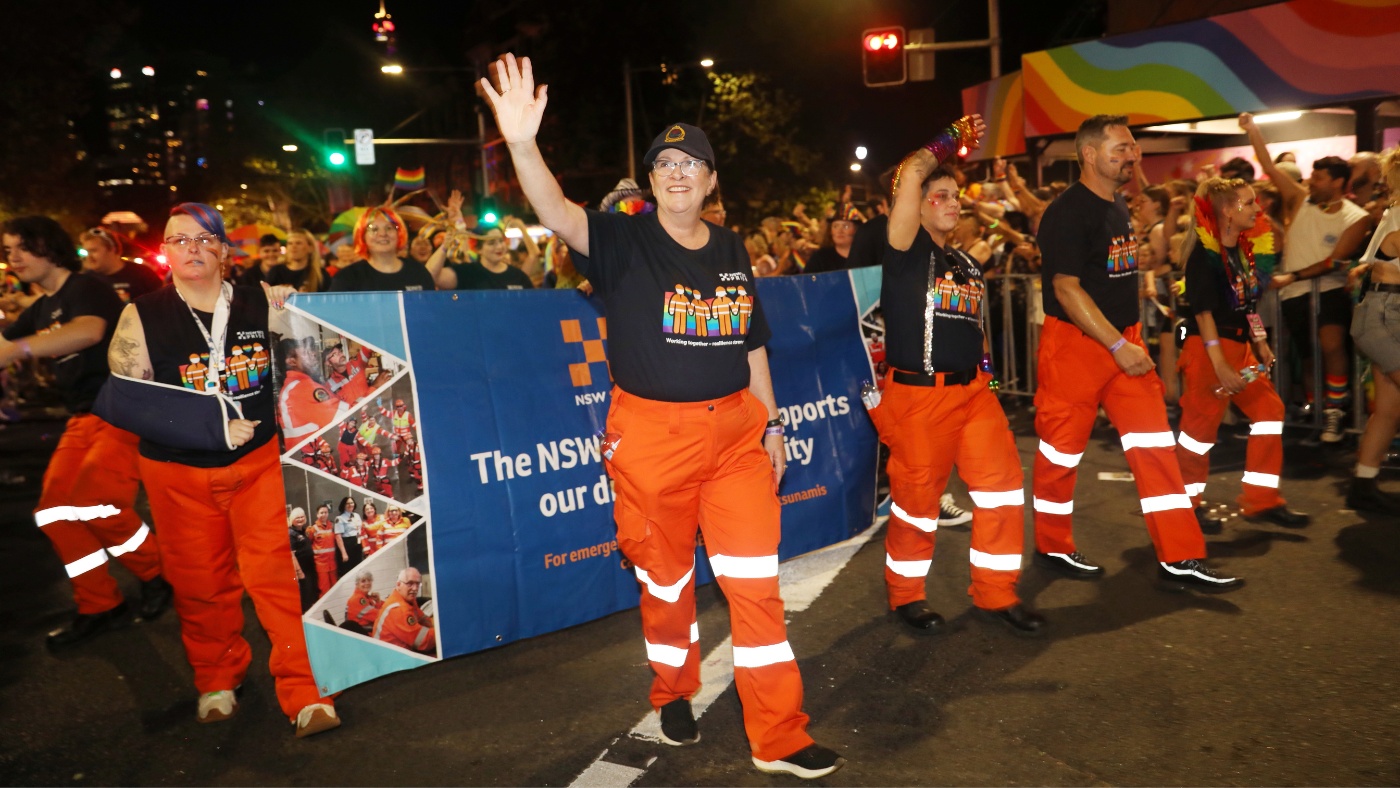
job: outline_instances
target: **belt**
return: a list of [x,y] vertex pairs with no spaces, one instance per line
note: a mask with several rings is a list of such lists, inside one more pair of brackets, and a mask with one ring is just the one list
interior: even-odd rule
[[929,387],[961,385],[966,385],[977,379],[978,370],[974,369],[956,372],[917,373],[897,370],[892,370],[892,378],[894,382],[905,385]]
[[1370,291],[1392,293],[1400,293],[1400,284],[1380,283],[1374,283],[1368,288],[1368,292]]

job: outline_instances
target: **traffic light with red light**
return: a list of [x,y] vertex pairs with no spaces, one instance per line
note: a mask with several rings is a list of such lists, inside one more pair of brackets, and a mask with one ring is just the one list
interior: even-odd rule
[[906,83],[905,29],[901,26],[889,27],[866,29],[862,35],[862,55],[864,84],[869,87],[892,86]]

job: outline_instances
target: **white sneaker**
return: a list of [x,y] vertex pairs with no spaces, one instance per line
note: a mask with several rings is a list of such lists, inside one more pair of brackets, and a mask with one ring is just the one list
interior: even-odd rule
[[951,526],[969,523],[972,519],[972,513],[956,505],[955,500],[952,494],[946,493],[940,497],[940,512],[938,520],[940,525]]
[[1323,431],[1319,437],[1322,442],[1331,443],[1338,443],[1343,439],[1342,422],[1345,414],[1343,410],[1335,408],[1326,408],[1324,412],[1325,424]]
[[211,723],[229,719],[236,713],[237,701],[234,692],[230,690],[222,690],[202,694],[198,701],[197,721],[201,723]]
[[296,722],[296,738],[302,738],[339,727],[342,723],[332,705],[323,703],[317,703],[306,706],[299,711]]

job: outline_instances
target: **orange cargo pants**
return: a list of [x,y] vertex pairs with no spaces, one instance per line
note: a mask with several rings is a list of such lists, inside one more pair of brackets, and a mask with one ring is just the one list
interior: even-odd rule
[[71,582],[79,614],[93,614],[110,610],[125,601],[120,589],[105,567],[109,556],[116,558],[141,580],[150,580],[160,574],[160,558],[155,535],[133,509],[139,486],[137,436],[113,426],[92,414],[79,414],[69,420],[45,472],[40,500],[33,513],[37,524],[53,544]]
[[607,422],[608,439],[617,447],[606,464],[615,486],[615,516],[619,545],[642,585],[641,612],[647,656],[655,675],[650,695],[652,706],[657,709],[678,698],[690,698],[699,688],[699,650],[694,591],[695,538],[698,522],[713,571],[730,605],[735,684],[742,703],[746,731],[754,757],[767,761],[785,757],[813,743],[806,731],[808,716],[802,712],[803,690],[799,670],[787,638],[778,578],[780,515],[773,469],[761,442],[768,411],[747,389],[721,399],[690,403],[661,402],[630,395],[615,386]]
[[992,610],[1005,609],[1019,603],[1015,588],[1020,573],[1024,536],[1024,496],[1022,468],[1013,435],[999,402],[987,386],[991,376],[983,373],[966,385],[914,386],[894,382],[892,370],[887,376],[881,404],[870,413],[882,440],[891,449],[887,469],[891,490],[891,512],[886,531],[886,580],[890,609],[926,598],[925,580],[932,563],[942,494],[954,464],[969,488],[974,505],[970,544],[971,582],[969,593],[977,607]]
[[219,468],[202,468],[141,458],[141,469],[154,515],[162,527],[161,551],[166,578],[175,589],[174,605],[180,619],[183,641],[199,693],[233,689],[242,683],[251,660],[250,646],[242,636],[244,621],[242,598],[245,587],[254,604],[261,624],[271,641],[270,668],[281,708],[291,720],[306,705],[331,702],[318,691],[309,662],[301,619],[299,589],[293,574],[285,513],[286,500],[276,441],[270,441],[231,465]]
[[[1180,433],[1176,451],[1186,488],[1194,506],[1200,504],[1209,473],[1209,453],[1216,440],[1219,425],[1230,402],[1234,402],[1251,421],[1241,493],[1237,501],[1247,516],[1286,503],[1278,491],[1283,460],[1282,433],[1285,408],[1270,379],[1261,377],[1250,383],[1239,393],[1227,398],[1216,396],[1215,390],[1220,384],[1201,336],[1187,337],[1179,363],[1184,379]],[[1259,364],[1249,344],[1222,338],[1219,346],[1234,370]]]
[[[1175,441],[1166,416],[1163,384],[1155,373],[1132,377],[1123,372],[1105,348],[1069,322],[1046,316],[1038,356],[1038,388],[1036,396],[1036,428],[1040,441],[1033,472],[1033,504],[1037,550],[1046,554],[1075,552],[1072,530],[1073,494],[1079,465],[1101,404],[1120,435],[1130,469],[1134,476],[1148,530],[1159,561],[1169,563],[1206,557],[1205,543],[1194,516],[1176,458]],[[1123,330],[1123,337],[1143,348],[1140,323]]]

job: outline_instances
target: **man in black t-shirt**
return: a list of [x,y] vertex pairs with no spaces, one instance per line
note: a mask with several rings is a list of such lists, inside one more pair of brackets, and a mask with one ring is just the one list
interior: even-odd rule
[[510,290],[533,289],[533,284],[528,275],[518,268],[510,264],[507,240],[501,227],[478,228],[480,254],[479,261],[446,265],[440,280],[451,286],[443,289],[476,290]]
[[776,493],[785,466],[783,432],[772,388],[765,345],[771,333],[754,290],[749,260],[738,235],[700,219],[704,197],[718,187],[713,151],[701,129],[677,123],[660,133],[643,159],[657,203],[657,212],[634,216],[588,212],[566,199],[535,142],[545,103],[545,87],[536,90],[528,57],[519,66],[509,53],[498,66],[499,92],[485,78],[480,82],[511,155],[521,187],[543,223],[569,245],[578,268],[604,300],[609,326],[609,360],[615,383],[602,451],[614,483],[618,542],[643,586],[641,609],[647,655],[654,673],[650,701],[659,713],[662,740],[673,745],[693,744],[700,738],[689,700],[699,688],[699,642],[695,634],[694,559],[698,521],[715,575],[731,602],[735,678],[755,767],[811,779],[832,773],[845,762],[835,752],[815,744],[807,733],[800,674],[786,632],[778,581],[779,506]]
[[969,255],[947,246],[960,214],[959,190],[952,170],[938,165],[961,147],[976,148],[985,128],[979,115],[964,118],[904,161],[900,172],[884,258],[881,303],[886,325],[886,358],[890,364],[880,403],[869,412],[890,452],[891,515],[887,530],[885,576],[889,605],[904,623],[924,634],[944,632],[945,622],[926,602],[926,577],[931,567],[941,496],[954,463],[967,483],[974,503],[970,551],[972,596],[979,616],[1002,624],[1023,637],[1042,634],[1044,619],[1021,605],[1014,587],[1019,577],[1023,547],[1024,490],[1020,459],[1006,416],[989,386],[993,378],[983,328],[985,286],[979,266]]
[[80,241],[87,254],[83,260],[84,269],[109,282],[123,303],[127,303],[164,285],[161,276],[149,267],[122,259],[122,247],[120,237],[106,228],[96,227],[82,233]]
[[67,408],[72,413],[46,470],[39,502],[34,511],[35,521],[52,542],[72,584],[78,614],[67,625],[49,634],[47,642],[51,649],[68,648],[129,621],[131,616],[123,595],[105,567],[109,556],[117,558],[142,581],[141,617],[152,620],[170,603],[170,587],[161,576],[156,537],[134,510],[139,480],[136,436],[110,425],[89,411],[108,374],[106,354],[122,304],[108,284],[82,272],[72,239],[48,217],[23,217],[8,221],[3,228],[4,251],[11,269],[23,282],[35,284],[42,295],[7,328],[0,343],[0,369],[22,358],[50,358]]
[[1173,586],[1185,585],[1212,592],[1239,587],[1243,581],[1213,571],[1204,564],[1205,546],[1174,452],[1175,440],[1166,417],[1163,386],[1142,341],[1138,302],[1137,246],[1126,203],[1116,190],[1133,179],[1140,154],[1124,116],[1100,115],[1082,123],[1075,138],[1083,175],[1047,208],[1040,225],[1045,321],[1039,349],[1036,427],[1040,440],[1033,477],[1037,563],[1073,577],[1094,580],[1104,570],[1077,551],[1072,535],[1073,492],[1077,474],[1100,405],[1119,432],[1138,489],[1145,518],[1160,564],[1159,575]]

